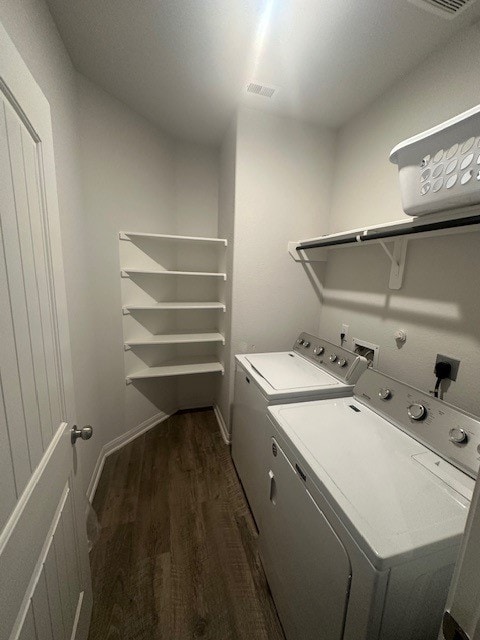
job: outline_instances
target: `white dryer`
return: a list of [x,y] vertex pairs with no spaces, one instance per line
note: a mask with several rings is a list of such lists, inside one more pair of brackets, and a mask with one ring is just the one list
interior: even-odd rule
[[258,527],[260,528],[261,514],[264,505],[264,457],[268,442],[267,423],[267,407],[274,404],[316,399],[351,396],[355,383],[368,364],[365,358],[322,339],[306,333],[301,333],[290,352],[259,353],[236,356],[236,364],[232,430],[232,457]]
[[425,393],[372,370],[367,370],[356,384],[353,397],[270,407],[269,459],[264,471],[264,485],[269,496],[260,531],[260,553],[272,592],[288,640],[436,640],[478,470],[480,445],[480,420]]

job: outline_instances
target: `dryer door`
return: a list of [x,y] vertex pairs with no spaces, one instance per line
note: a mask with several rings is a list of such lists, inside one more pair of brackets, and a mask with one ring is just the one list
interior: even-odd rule
[[265,513],[260,534],[260,551],[267,577],[287,639],[292,640],[340,640],[343,634],[351,577],[351,566],[346,550],[306,488],[305,476],[302,470],[294,468],[274,438],[271,441],[270,465],[264,482],[270,494],[270,500]]

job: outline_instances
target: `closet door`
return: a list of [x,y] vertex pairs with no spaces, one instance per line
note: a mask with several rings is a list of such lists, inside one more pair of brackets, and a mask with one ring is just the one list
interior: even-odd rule
[[91,608],[91,591],[86,537],[75,453],[70,436],[75,414],[52,139],[49,105],[0,24],[0,300],[0,484],[2,491],[0,505],[0,638],[37,640],[86,639]]
[[263,516],[260,534],[260,552],[269,584],[287,640],[342,640],[351,579],[351,567],[347,552],[305,486],[302,469],[294,468],[276,441],[272,438],[268,470],[265,474],[265,485],[269,491],[269,504]]

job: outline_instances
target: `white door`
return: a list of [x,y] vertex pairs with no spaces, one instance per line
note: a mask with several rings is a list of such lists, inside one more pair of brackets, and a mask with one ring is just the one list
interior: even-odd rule
[[87,637],[92,598],[82,500],[75,453],[70,434],[75,414],[60,235],[50,112],[48,103],[0,24],[0,392],[0,640],[83,640]]

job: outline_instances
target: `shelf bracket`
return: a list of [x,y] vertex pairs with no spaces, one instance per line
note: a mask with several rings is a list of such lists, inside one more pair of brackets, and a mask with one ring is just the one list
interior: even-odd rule
[[126,378],[126,385],[131,385],[132,383],[132,382],[131,378],[127,377]]
[[327,262],[327,251],[324,249],[314,248],[316,249],[309,249],[308,252],[304,250],[297,250],[296,248],[300,242],[289,242],[287,246],[288,252],[294,260],[294,261],[299,262],[307,263],[312,262]]
[[124,351],[126,351],[131,350],[131,346],[129,344],[125,343],[124,346]]
[[402,287],[408,241],[406,238],[398,238],[393,241],[393,252],[389,250],[384,241],[379,241],[380,244],[391,262],[391,267],[389,283],[389,288],[396,291]]
[[122,310],[122,314],[125,315],[130,315],[130,310],[125,307],[123,307]]
[[121,270],[121,277],[124,278],[129,278],[130,276],[125,270]]

